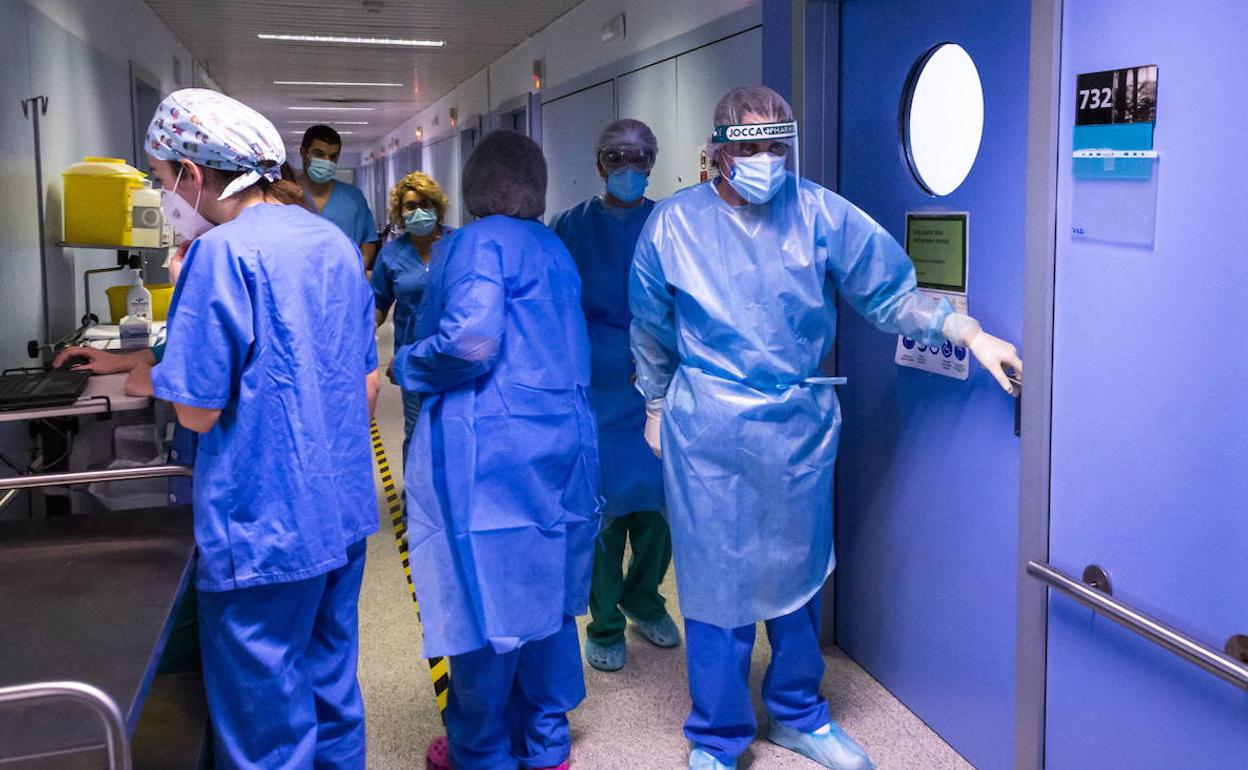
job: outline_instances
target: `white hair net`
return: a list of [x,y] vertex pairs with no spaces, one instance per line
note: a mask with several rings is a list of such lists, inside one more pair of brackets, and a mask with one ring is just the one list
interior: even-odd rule
[[657,155],[658,149],[658,143],[654,134],[648,125],[638,119],[624,118],[613,122],[604,128],[599,137],[596,150],[600,151],[608,147],[625,146],[631,146],[645,151],[653,155]]
[[539,218],[544,213],[547,182],[547,168],[541,149],[533,140],[521,133],[509,130],[499,129],[487,134],[476,146],[465,164],[462,174],[462,195],[468,211],[479,218],[498,214],[525,219]]
[[[765,86],[744,86],[731,89],[718,103],[714,112],[714,127],[755,123],[769,123],[788,122],[794,120],[792,108],[784,97],[774,90]],[[723,148],[723,143],[716,145],[708,145],[716,159]]]

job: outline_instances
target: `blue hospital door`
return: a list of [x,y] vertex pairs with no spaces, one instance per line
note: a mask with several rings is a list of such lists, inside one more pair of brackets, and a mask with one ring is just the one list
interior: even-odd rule
[[[1065,0],[1063,24],[1053,369],[1050,563],[1077,578],[1090,563],[1108,570],[1116,597],[1220,650],[1232,634],[1248,634],[1248,292],[1248,164],[1244,163],[1248,121],[1248,4],[1223,0]],[[1146,770],[1248,768],[1248,695],[1056,593],[1049,603],[1046,767],[1054,770],[1116,767]],[[1123,239],[1119,224],[1151,216],[1148,200],[1132,192],[1129,182],[1081,189],[1070,163],[1078,74],[1157,64],[1155,219],[1151,247],[1091,240],[1089,228]]]
[[[1018,524],[1019,443],[1013,432],[1013,403],[978,366],[964,382],[894,365],[896,337],[881,334],[842,303],[837,371],[849,379],[839,390],[845,422],[837,474],[837,640],[839,645],[974,765],[985,770],[1005,769],[1013,764]],[[843,0],[841,17],[839,191],[902,240],[907,211],[969,211],[969,309],[992,334],[1020,342],[1022,315],[1030,3],[1025,0],[887,0]],[[964,184],[945,199],[927,195],[911,175],[901,144],[898,115],[908,72],[926,51],[943,41],[961,44],[975,61],[983,84],[986,118],[979,156]]]

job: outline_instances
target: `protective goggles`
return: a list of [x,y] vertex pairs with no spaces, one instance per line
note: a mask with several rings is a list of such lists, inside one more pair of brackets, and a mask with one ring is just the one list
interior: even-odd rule
[[602,148],[598,153],[598,160],[607,171],[619,170],[630,167],[647,172],[653,167],[655,160],[655,154],[651,151],[631,145],[622,145]]

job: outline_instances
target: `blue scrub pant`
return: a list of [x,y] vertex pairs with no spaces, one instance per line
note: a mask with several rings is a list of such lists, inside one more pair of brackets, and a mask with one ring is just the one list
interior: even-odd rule
[[456,770],[506,770],[553,767],[570,758],[571,738],[566,714],[583,700],[585,693],[582,664],[575,622],[570,615],[555,635],[526,643],[509,653],[496,654],[490,646],[451,657],[450,689],[445,717],[452,764]]
[[207,700],[215,735],[217,768],[263,768],[270,770],[365,768],[365,732],[363,702],[356,674],[358,654],[358,598],[365,565],[366,541],[362,539],[348,548],[348,563],[334,571],[304,580],[221,592],[199,592],[200,632]]
[[[684,732],[691,742],[727,765],[744,752],[756,735],[757,725],[749,691],[750,662],[755,636],[755,624],[727,629],[686,618],[685,622],[688,669],[692,707]],[[831,721],[827,701],[818,693],[825,666],[818,642],[819,599],[817,595],[808,604],[793,613],[766,621],[766,630],[772,649],[772,657],[764,678],[762,692],[765,706],[778,722],[804,732],[813,732]]]
[[402,448],[402,455],[405,468],[412,435],[420,413],[423,394],[417,391],[401,390],[402,404],[404,416],[404,438]]

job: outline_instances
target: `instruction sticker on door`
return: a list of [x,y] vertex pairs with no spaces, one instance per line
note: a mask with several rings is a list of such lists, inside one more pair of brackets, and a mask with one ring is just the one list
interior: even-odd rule
[[[931,346],[907,337],[898,337],[895,355],[895,363],[901,366],[920,370],[964,381],[968,379],[970,369],[969,350],[946,341],[937,346]],[[949,299],[957,312],[966,313],[967,304],[965,295],[927,290],[922,291],[936,299],[943,297]]]
[[[936,213],[911,213],[907,215],[906,250],[915,266],[917,281],[922,292],[937,300],[947,299],[958,313],[967,314],[967,266],[969,214],[963,212],[940,212]],[[965,381],[969,378],[969,351],[946,341],[934,347],[907,337],[898,337],[895,355],[895,364]]]

